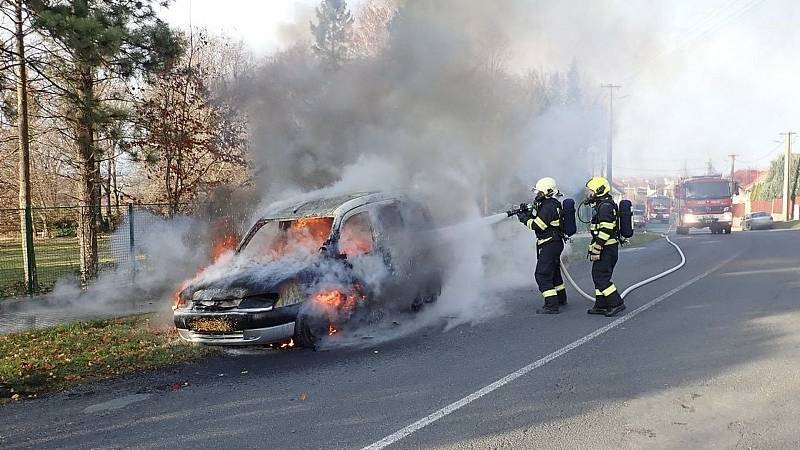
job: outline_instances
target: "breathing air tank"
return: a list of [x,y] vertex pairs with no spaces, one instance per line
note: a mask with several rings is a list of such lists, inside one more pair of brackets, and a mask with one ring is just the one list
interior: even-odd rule
[[625,238],[631,238],[634,233],[632,209],[632,204],[630,200],[622,200],[619,204],[619,227],[620,235]]
[[566,236],[573,236],[577,231],[575,202],[572,198],[568,198],[562,201],[563,221],[563,231]]

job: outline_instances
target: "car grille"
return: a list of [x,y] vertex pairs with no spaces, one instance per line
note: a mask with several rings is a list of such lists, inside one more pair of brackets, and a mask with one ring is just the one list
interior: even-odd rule
[[275,308],[287,306],[305,301],[307,297],[302,285],[295,281],[289,282],[281,286],[279,297],[275,305]]

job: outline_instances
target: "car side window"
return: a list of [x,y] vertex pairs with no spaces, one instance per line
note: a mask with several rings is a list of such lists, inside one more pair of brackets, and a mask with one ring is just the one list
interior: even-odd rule
[[398,239],[404,230],[404,223],[398,204],[392,202],[392,204],[381,206],[378,210],[377,215],[384,239],[391,240]]
[[404,207],[402,212],[409,227],[414,230],[425,230],[433,228],[431,216],[424,207],[414,202],[409,202],[404,204]]
[[374,249],[373,231],[368,212],[364,211],[352,216],[346,219],[341,228],[339,240],[339,249],[340,253],[350,256],[362,255],[372,253]]

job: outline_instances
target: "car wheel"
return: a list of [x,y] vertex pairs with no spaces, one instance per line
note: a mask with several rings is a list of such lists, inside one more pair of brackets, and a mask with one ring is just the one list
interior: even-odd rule
[[421,311],[426,304],[433,303],[439,298],[440,292],[438,291],[435,293],[421,293],[416,296],[412,304],[411,308],[413,312],[417,312]]
[[723,229],[724,234],[726,234],[730,235],[732,231],[732,230],[731,226],[728,226]]
[[295,329],[295,337],[298,344],[302,347],[312,348],[316,351],[321,341],[328,333],[330,324],[327,318],[312,314],[306,313],[300,313],[297,318]]

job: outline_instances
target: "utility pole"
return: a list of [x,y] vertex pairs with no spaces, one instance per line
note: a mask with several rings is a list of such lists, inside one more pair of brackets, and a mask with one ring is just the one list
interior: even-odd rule
[[606,167],[606,177],[612,186],[612,192],[613,190],[613,131],[614,115],[613,111],[614,89],[618,89],[622,86],[613,84],[604,84],[600,87],[609,89],[609,99],[610,103],[609,114],[609,131]]
[[19,192],[20,226],[22,234],[23,264],[28,294],[33,295],[37,288],[36,266],[34,252],[32,211],[31,210],[30,155],[30,144],[28,106],[28,85],[24,38],[23,0],[15,0],[15,31],[17,78],[17,117],[19,160]]
[[735,169],[735,160],[738,155],[736,154],[727,155],[731,158],[730,186],[730,188],[732,196],[734,194],[735,190],[736,183],[734,179]]
[[783,178],[783,203],[784,221],[790,221],[794,212],[789,210],[792,206],[792,200],[790,190],[789,188],[790,168],[792,156],[791,151],[792,136],[798,133],[790,131],[779,134],[787,137],[787,144],[785,152]]

